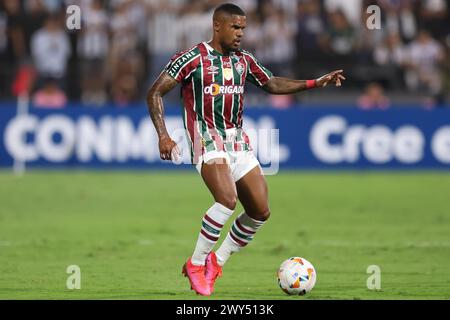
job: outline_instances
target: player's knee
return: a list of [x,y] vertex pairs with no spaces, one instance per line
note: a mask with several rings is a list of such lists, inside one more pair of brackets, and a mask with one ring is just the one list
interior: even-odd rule
[[236,208],[237,202],[237,194],[229,193],[230,194],[225,194],[221,196],[217,199],[215,200],[219,203],[231,210],[233,210]]
[[260,215],[259,214],[260,218],[259,220],[266,221],[269,219],[270,215],[270,210],[268,209],[265,210],[264,209]]
[[252,218],[256,220],[262,221],[266,221],[269,219],[270,215],[270,210],[266,208],[267,209],[254,210],[256,211],[246,213]]

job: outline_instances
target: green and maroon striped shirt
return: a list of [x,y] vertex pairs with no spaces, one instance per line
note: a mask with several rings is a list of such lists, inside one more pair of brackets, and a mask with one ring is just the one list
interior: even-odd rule
[[[166,66],[165,71],[182,85],[181,91],[183,106],[183,119],[191,149],[191,156],[194,164],[199,155],[215,150],[232,151],[247,150],[251,149],[248,137],[242,129],[244,102],[244,93],[246,80],[260,87],[264,86],[272,76],[271,72],[261,65],[253,55],[244,50],[239,50],[228,56],[221,54],[205,42],[201,42],[188,50],[176,54]],[[237,132],[230,141],[229,132]]]

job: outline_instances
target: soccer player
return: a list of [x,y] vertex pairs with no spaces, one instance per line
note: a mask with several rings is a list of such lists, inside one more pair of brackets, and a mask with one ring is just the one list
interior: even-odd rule
[[[270,94],[292,94],[300,91],[317,87],[323,87],[330,83],[340,86],[344,78],[342,70],[334,71],[314,80],[295,80],[273,76],[250,52],[239,49],[246,25],[246,15],[238,6],[231,4],[223,4],[216,8],[213,15],[213,38],[208,42],[202,42],[187,50],[174,55],[149,91],[147,97],[149,112],[159,138],[160,157],[164,160],[171,160],[180,156],[180,151],[166,130],[162,97],[180,82],[182,101],[184,108],[183,117],[186,134],[190,144],[191,159],[211,193],[215,202],[206,212],[201,222],[201,228],[193,254],[184,265],[182,271],[188,278],[192,289],[199,294],[207,296],[212,294],[216,279],[222,275],[222,268],[232,254],[239,251],[248,244],[269,217],[268,191],[265,179],[258,161],[253,154],[248,137],[242,129],[244,102],[244,85],[247,80]],[[213,248],[218,240],[223,227],[233,214],[238,198],[245,210],[236,219],[220,247],[214,253]]]

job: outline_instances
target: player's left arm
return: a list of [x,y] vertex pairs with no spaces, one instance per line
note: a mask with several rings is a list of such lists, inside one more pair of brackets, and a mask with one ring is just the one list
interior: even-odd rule
[[298,80],[280,77],[271,77],[269,81],[261,88],[267,92],[273,94],[293,94],[304,90],[311,89],[317,87],[324,87],[331,83],[338,87],[342,85],[342,81],[346,79],[343,75],[343,70],[335,70],[316,79],[312,80]]

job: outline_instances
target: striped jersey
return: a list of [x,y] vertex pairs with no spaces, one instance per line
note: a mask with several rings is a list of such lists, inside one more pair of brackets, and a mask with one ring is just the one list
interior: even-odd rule
[[248,137],[242,129],[243,118],[245,82],[248,81],[259,87],[265,86],[273,74],[259,63],[252,54],[244,50],[238,50],[226,56],[214,49],[205,42],[201,42],[188,50],[175,54],[164,69],[168,74],[181,84],[181,93],[183,108],[183,119],[191,149],[191,157],[194,163],[199,155],[212,151],[229,151],[252,150]]

